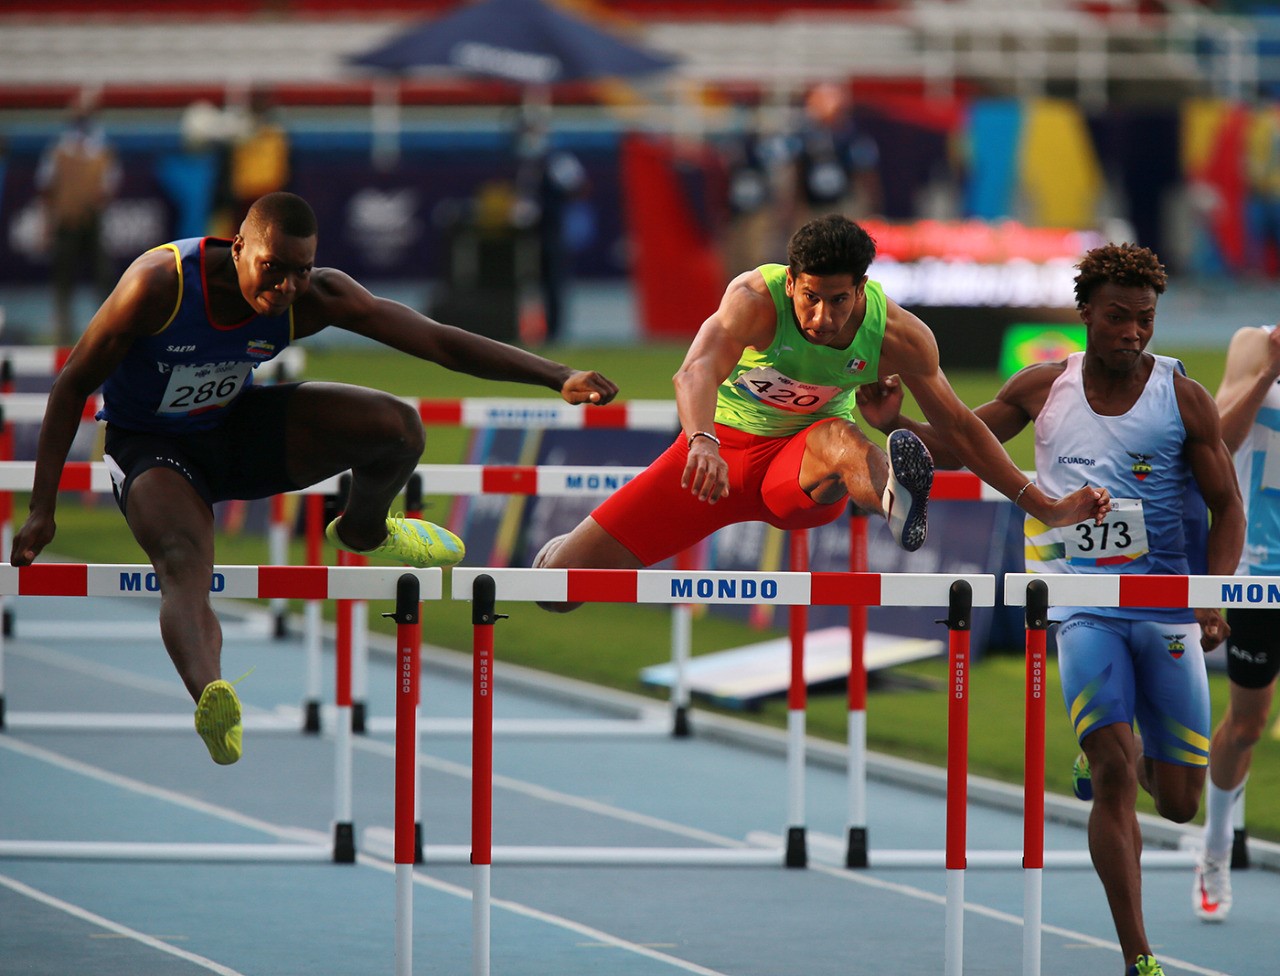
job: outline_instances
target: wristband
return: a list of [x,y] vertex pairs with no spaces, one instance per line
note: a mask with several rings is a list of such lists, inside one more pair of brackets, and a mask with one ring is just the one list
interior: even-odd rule
[[699,430],[695,431],[688,435],[687,446],[691,446],[694,440],[699,437],[703,437],[709,439],[719,447],[721,443],[720,439],[713,433]]

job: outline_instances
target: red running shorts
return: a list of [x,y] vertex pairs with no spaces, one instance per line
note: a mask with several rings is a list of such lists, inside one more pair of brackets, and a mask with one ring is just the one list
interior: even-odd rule
[[713,504],[698,500],[689,489],[680,486],[688,454],[688,444],[683,432],[648,468],[608,498],[591,514],[597,523],[647,567],[687,549],[719,528],[739,522],[762,521],[783,529],[802,529],[830,523],[840,516],[849,499],[826,505],[818,504],[800,488],[799,475],[809,429],[785,437],[765,437],[717,424],[714,431],[721,441],[720,452],[728,465],[729,494]]

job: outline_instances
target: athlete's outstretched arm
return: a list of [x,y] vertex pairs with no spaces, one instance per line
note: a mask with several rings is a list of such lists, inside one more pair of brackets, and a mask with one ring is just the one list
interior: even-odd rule
[[332,325],[374,340],[395,349],[455,371],[486,379],[533,384],[551,388],[569,403],[606,404],[615,398],[619,387],[598,372],[578,370],[508,344],[449,325],[439,323],[398,302],[375,296],[345,273],[329,268],[317,268],[312,272],[310,288],[295,304],[295,323],[299,339]]
[[[886,372],[897,371],[933,429],[933,438],[948,448],[951,455],[984,481],[1018,503],[1022,509],[1050,526],[1067,525],[1090,519],[1100,522],[1110,509],[1110,496],[1104,488],[1085,486],[1060,499],[1051,498],[1028,480],[1013,462],[990,427],[961,401],[941,370],[935,337],[920,319],[891,302],[881,363]],[[987,411],[1001,431],[1018,424],[1017,412],[994,407]]]
[[148,251],[136,259],[95,314],[52,384],[38,441],[35,471],[27,519],[14,535],[10,556],[10,563],[19,566],[30,564],[53,538],[56,531],[55,514],[61,475],[89,396],[97,390],[125,356],[135,339],[161,329],[173,311],[178,298],[178,272],[174,252],[164,248]]

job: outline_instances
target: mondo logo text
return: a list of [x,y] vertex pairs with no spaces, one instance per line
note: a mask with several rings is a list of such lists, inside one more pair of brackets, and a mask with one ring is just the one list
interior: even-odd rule
[[671,580],[671,597],[681,599],[719,599],[723,600],[744,599],[757,599],[770,600],[778,598],[778,585],[777,580],[689,578],[680,578]]
[[[129,572],[121,572],[119,589],[121,593],[136,592],[160,592],[160,588],[157,575],[153,573]],[[225,591],[226,582],[225,577],[219,573],[215,573],[212,577],[210,591],[214,593]]]

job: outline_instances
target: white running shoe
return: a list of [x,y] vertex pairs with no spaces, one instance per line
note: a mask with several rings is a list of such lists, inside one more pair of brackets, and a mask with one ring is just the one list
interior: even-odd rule
[[1196,866],[1193,893],[1193,909],[1197,917],[1203,921],[1213,923],[1225,921],[1232,904],[1232,892],[1230,878],[1230,853],[1220,860],[1202,852]]
[[927,532],[927,506],[934,473],[933,460],[923,443],[915,434],[900,428],[889,435],[886,445],[889,467],[889,474],[883,497],[884,510],[893,539],[906,551],[914,552],[923,545]]

